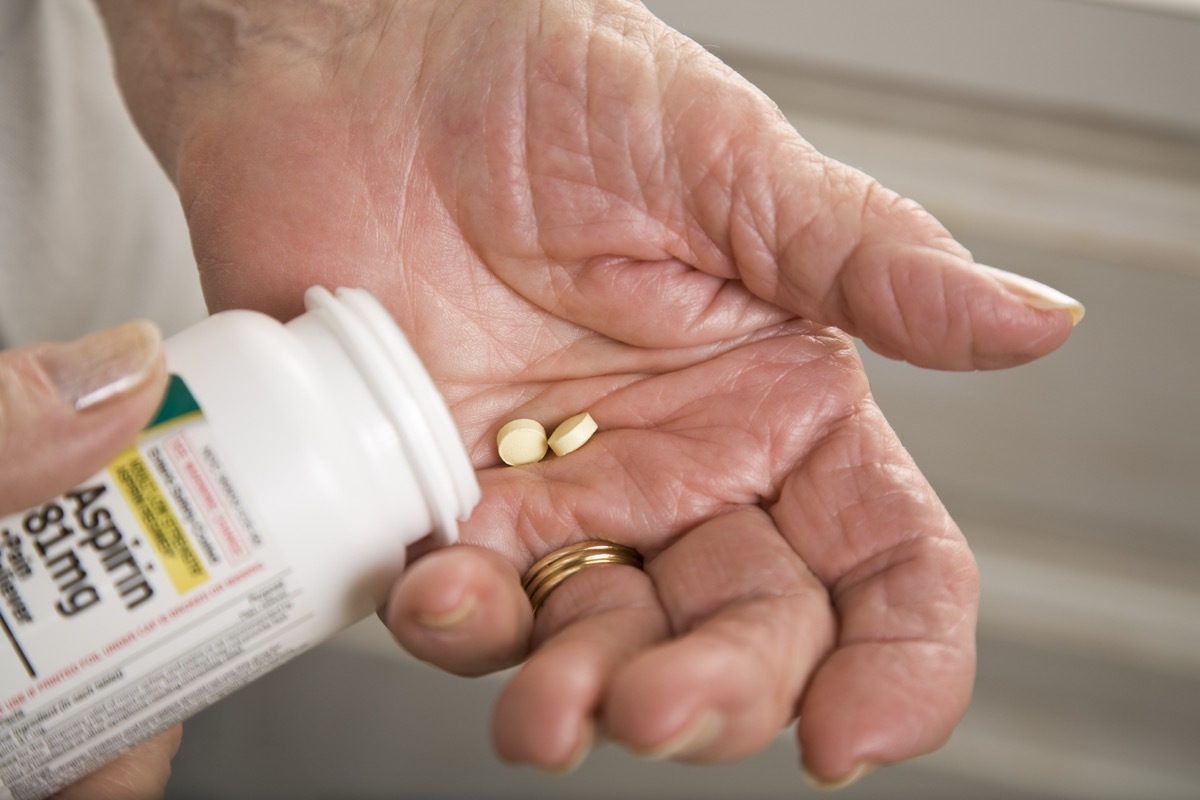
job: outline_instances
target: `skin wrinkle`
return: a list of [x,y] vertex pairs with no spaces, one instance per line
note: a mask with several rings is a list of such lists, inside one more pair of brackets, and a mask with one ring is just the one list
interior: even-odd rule
[[[684,240],[685,252],[673,254],[683,262],[695,267],[698,263],[693,250],[686,242],[687,236],[684,220],[679,217],[682,212],[681,204],[665,198],[660,204],[654,204],[651,198],[655,195],[652,187],[670,185],[673,176],[677,183],[682,170],[678,162],[671,164],[666,155],[672,151],[672,142],[677,135],[676,116],[669,107],[660,107],[652,125],[653,131],[643,131],[640,141],[657,141],[657,148],[645,148],[651,155],[650,160],[655,169],[647,169],[644,162],[640,163],[640,173],[645,176],[640,182],[643,204],[656,219],[665,220],[665,228],[672,233],[672,243],[678,244],[678,240]],[[656,97],[673,97],[672,87],[679,80],[686,66],[685,47],[675,37],[659,36],[649,48],[652,54],[663,53],[672,43],[671,58],[662,58],[653,74],[656,85]],[[676,231],[686,231],[681,237]]]
[[584,38],[586,43],[586,52],[581,62],[583,66],[583,74],[578,76],[578,88],[582,93],[580,100],[583,116],[580,132],[584,137],[580,147],[587,156],[586,162],[589,171],[585,185],[598,188],[604,195],[619,196],[617,192],[607,187],[596,171],[596,165],[603,162],[598,153],[597,135],[604,132],[598,129],[597,116],[592,103],[597,91],[590,76],[594,73],[593,65],[599,40],[597,20],[587,14],[588,29]]
[[[636,206],[632,200],[645,194],[633,192],[624,193],[625,185],[618,188],[607,186],[601,175],[596,172],[598,164],[616,164],[610,168],[611,172],[632,187],[637,187],[640,183],[636,172],[627,121],[624,117],[620,126],[611,131],[601,121],[606,118],[598,106],[605,101],[614,98],[623,101],[623,97],[615,92],[610,98],[606,92],[606,82],[593,79],[592,63],[594,59],[606,60],[596,52],[601,45],[619,52],[629,45],[624,36],[619,36],[615,45],[603,39],[597,32],[588,37],[587,72],[583,77],[581,83],[585,90],[584,104],[587,136],[586,145],[592,171],[590,186],[600,187],[605,195],[619,199],[621,205],[633,205],[639,218],[648,217],[646,205]],[[609,159],[603,158],[604,144],[609,144],[618,157]],[[594,26],[593,31],[603,31],[602,26]],[[614,179],[609,176],[608,183]]]
[[[911,275],[898,269],[886,269],[884,273],[887,289],[884,293],[886,297],[887,306],[879,316],[883,318],[895,318],[898,322],[898,326],[903,329],[903,334],[905,341],[916,344],[917,340],[914,329],[909,318],[899,300],[904,290],[899,287],[898,281],[911,282]],[[844,293],[849,297],[851,292],[847,291]],[[885,325],[885,329],[893,326]],[[878,339],[875,335],[871,339]],[[879,328],[878,324],[872,327]]]
[[[649,615],[654,617],[654,627],[660,628],[656,639],[677,635],[669,627],[669,620],[663,618],[652,581],[644,580],[647,585],[645,594],[638,593],[631,599],[628,593],[602,593],[590,607],[577,603],[546,602],[536,620],[534,630],[535,643],[548,639],[552,635],[546,631],[560,631],[578,622],[598,619],[611,615],[626,614]],[[554,593],[559,601],[571,593],[580,593],[580,583],[568,580],[558,587]],[[616,632],[606,628],[601,634],[610,639],[609,645],[622,646],[622,642],[610,638]],[[612,568],[628,571],[635,569],[624,565],[606,565],[606,569]],[[563,608],[572,608],[571,614],[562,613]],[[611,580],[614,576],[610,573],[603,576]]]
[[[781,558],[760,567],[756,574],[764,578],[776,577],[786,572],[786,588],[768,579],[758,579],[750,593],[746,592],[746,581],[731,581],[719,592],[713,592],[714,585],[707,581],[708,573],[721,575],[730,562],[738,560],[738,552],[730,553],[727,548],[714,548],[701,557],[701,563],[688,571],[697,578],[693,584],[683,583],[675,587],[674,592],[663,597],[674,618],[682,615],[677,607],[683,602],[693,603],[696,598],[708,596],[707,602],[687,616],[687,631],[723,611],[744,605],[754,606],[776,600],[790,600],[811,597],[814,586],[820,586],[814,575],[800,563]],[[662,571],[660,565],[656,561],[646,568],[652,577]],[[725,516],[750,513],[745,509],[738,509]],[[768,620],[777,619],[772,613],[766,613]],[[814,585],[805,585],[805,578],[811,579]]]
[[[400,145],[388,148],[388,152],[383,156],[391,169],[399,169],[399,178],[396,184],[407,188],[400,193],[403,198],[414,191],[416,168],[416,151],[414,147],[403,147],[405,139],[398,129],[388,139],[389,144]],[[370,144],[379,118],[384,117],[387,109],[377,108],[361,113],[365,99],[362,93],[352,93],[354,108],[351,114],[350,136],[363,142],[362,152],[374,154],[378,152]],[[425,84],[423,60],[401,103],[404,108],[415,109],[414,118],[420,128],[425,114],[427,92],[420,89]],[[400,208],[393,208],[389,198],[381,198],[376,195],[376,207],[388,210],[389,215],[393,215],[400,220],[394,229],[401,232],[396,242],[396,252],[403,252],[407,237],[403,233],[407,226],[405,210],[410,203],[403,202]],[[373,65],[378,63],[380,49],[392,28],[394,17],[393,13],[389,13],[383,29],[377,38],[371,54],[362,70],[364,74],[372,72]],[[372,186],[369,170],[373,168],[363,161],[362,185]],[[442,208],[448,212],[443,201]],[[386,64],[379,69],[388,69]],[[352,123],[360,120],[358,126]],[[426,38],[430,35],[427,27]],[[348,149],[353,152],[352,144]]]
[[[811,427],[811,422],[798,429],[789,427],[786,437],[778,431],[781,422],[768,418],[760,421],[762,409],[771,407],[777,393],[783,392],[790,397],[791,392],[787,387],[793,383],[796,375],[804,374],[804,368],[799,366],[771,380],[767,387],[752,393],[758,398],[753,406],[743,413],[738,424],[714,427],[709,419],[699,419],[694,430],[704,432],[702,437],[714,442],[721,441],[721,451],[726,454],[725,475],[737,475],[737,491],[727,491],[727,495],[738,502],[757,504],[772,493],[769,489],[788,468],[789,459],[780,458],[779,452],[794,446],[778,444],[781,439],[805,439],[804,431]],[[731,381],[729,391],[742,390],[754,369],[770,370],[772,365],[751,360],[752,366],[744,368],[735,364],[730,366]],[[734,470],[735,454],[762,453],[752,461],[740,461]],[[684,433],[688,430],[669,423],[662,424],[663,428],[677,434]],[[686,417],[686,407],[671,417],[677,421]]]
[[[460,200],[455,203],[456,213],[456,224],[458,228],[466,233],[464,239],[478,263],[487,264],[487,259],[483,245],[477,238],[468,235],[472,229],[461,216],[461,210],[465,205]],[[460,171],[459,178],[455,182],[457,189],[456,194],[461,198],[464,192],[471,193],[478,191],[478,187],[470,180],[464,179]],[[478,287],[478,271],[474,269],[468,271],[474,286]],[[466,38],[456,42],[454,53],[468,46]],[[514,357],[520,362],[524,357],[514,353],[504,353],[504,361],[508,361]],[[487,98],[493,97],[493,86],[489,84]],[[495,320],[502,323],[507,323],[506,319],[497,317]],[[477,307],[484,309],[492,307],[486,303]],[[422,59],[421,70],[423,76],[425,68],[425,63]],[[445,207],[445,201],[443,201],[443,207],[449,215],[449,209]],[[497,274],[498,270],[489,270],[492,274]],[[424,99],[420,107],[424,108]],[[432,32],[426,38],[433,36]],[[484,107],[488,106],[485,100]],[[422,98],[426,97],[424,92]],[[494,20],[491,24],[496,24]],[[485,124],[487,119],[485,114]]]
[[[516,562],[531,565],[542,555],[562,546],[565,542],[544,539],[540,531],[568,532],[569,528],[560,524],[561,509],[554,497],[555,489],[534,469],[521,470],[524,485],[517,504],[508,514],[514,531],[528,531],[529,535],[517,537],[520,544],[520,557]],[[546,508],[553,512],[553,519],[547,519]],[[505,470],[501,465],[497,470]],[[555,523],[547,526],[546,522]]]
[[[895,293],[890,291],[888,300],[893,304],[885,309],[873,310],[871,320],[863,324],[857,323],[855,309],[859,295],[850,288],[854,285],[864,286],[861,278],[874,276],[874,272],[864,268],[852,269],[850,265],[865,265],[872,260],[864,254],[863,228],[856,228],[853,238],[841,243],[840,256],[836,258],[837,268],[825,278],[825,283],[820,293],[809,290],[809,294],[819,294],[819,307],[827,310],[823,317],[830,317],[829,311],[836,309],[836,316],[828,321],[852,335],[861,335],[864,328],[877,329],[876,318],[897,312]],[[880,187],[873,181],[869,181],[855,211],[865,228],[869,218],[872,199]],[[826,172],[831,175],[838,174],[835,180],[850,181],[845,167]],[[870,297],[871,292],[869,286],[865,294]]]
[[[524,364],[545,367],[548,373],[562,375],[565,371],[558,368],[565,363],[569,366],[570,359],[569,352],[570,341],[565,337],[554,332],[546,324],[542,324],[537,327],[537,333],[530,338],[529,353],[523,358]],[[537,356],[537,352],[545,352],[544,356]],[[544,342],[549,342],[552,346],[546,347]]]
[[755,186],[756,181],[746,179],[744,175],[735,183],[728,222],[733,261],[738,266],[739,274],[744,274],[741,264],[765,264],[775,261],[773,245],[768,241],[765,231],[778,228],[779,220],[774,200],[756,201],[747,194],[747,182],[760,194],[769,195],[765,187]]
[[[812,432],[807,452],[802,453],[790,475],[795,475],[816,469],[818,460],[827,458],[827,451],[834,447],[840,448],[845,436],[856,436],[862,408],[871,408],[874,404],[869,395],[865,395],[858,403],[846,405],[842,412],[829,419],[822,428]],[[842,519],[843,504],[833,505],[828,501],[835,500],[835,496],[819,492],[811,492],[805,495],[804,501],[821,505],[818,516],[823,519]],[[832,476],[834,472],[852,472],[858,468],[858,464],[848,464],[840,460],[834,470],[823,469],[821,479],[812,478],[812,485],[838,485],[837,479]],[[788,487],[786,483],[780,487],[780,500],[768,510],[782,533],[788,529],[787,519],[782,519],[777,515],[788,512],[781,504]],[[827,588],[835,582],[836,576],[816,568],[810,562],[809,566]],[[811,515],[810,509],[802,508],[799,513],[807,516]],[[798,553],[803,553],[806,548],[793,544]],[[840,568],[835,568],[834,572],[840,574]]]
[[[943,587],[944,592],[937,602],[931,603],[927,596],[916,610],[916,627],[923,631],[941,631],[941,641],[953,642],[973,602],[964,603],[960,582],[964,577],[974,581],[966,565],[972,563],[966,545],[947,531],[912,531],[879,551],[861,556],[857,566],[828,584],[835,605],[842,608],[853,598],[855,605],[870,600],[879,612],[870,616],[877,621],[871,628],[857,634],[869,641],[889,641],[915,638],[922,641],[931,641],[929,635],[913,637],[911,624],[901,626],[902,633],[889,632],[894,626],[888,623],[898,619],[897,614],[909,604],[902,599],[910,595],[906,590],[893,590],[894,581],[887,579],[892,576],[906,584],[918,581],[926,585]],[[930,622],[930,608],[941,608],[936,625]],[[935,552],[947,548],[953,553],[950,558],[937,558]],[[928,575],[929,567],[940,564],[938,576]],[[947,566],[951,564],[960,565],[947,574]],[[907,567],[917,568],[915,575],[908,572]],[[845,641],[856,641],[856,636],[851,636]],[[860,593],[865,589],[870,593],[865,596]]]
[[[757,254],[745,254],[740,251],[735,252],[733,257],[743,280],[759,295],[781,304],[788,299],[811,294],[811,287],[800,282],[805,279],[812,279],[807,273],[796,269],[772,268],[785,263],[802,264],[808,260],[807,252],[814,249],[807,246],[821,217],[821,210],[817,204],[811,204],[807,216],[791,225],[787,233],[782,233],[779,223],[783,216],[777,211],[770,217],[777,223],[774,227],[778,241],[774,243],[767,242],[762,234],[756,234],[760,239],[761,252]],[[825,165],[818,165],[822,172],[829,172]],[[806,160],[811,160],[808,154],[804,154]]]
[[[913,343],[919,352],[936,351],[941,343],[962,338],[950,336],[949,331],[958,317],[959,304],[952,302],[942,273],[938,271],[924,278],[933,284],[925,288],[924,295],[941,299],[948,312],[935,329],[927,325],[927,314],[921,310],[903,307],[897,303],[896,307],[902,324],[906,341]],[[905,280],[911,285],[918,279],[911,271],[905,270]],[[971,360],[969,351],[964,349],[962,359],[965,366],[969,366]],[[894,282],[897,270],[893,269],[889,271]],[[915,314],[920,314],[923,320],[919,321],[913,319]],[[902,296],[893,289],[893,297],[898,298]],[[922,322],[926,326],[927,330],[922,330]]]
[[[677,510],[675,516],[687,521],[683,527],[693,527],[713,517],[754,503],[762,486],[761,480],[753,477],[762,475],[766,471],[762,465],[762,459],[745,457],[737,460],[729,458],[727,467],[720,476],[712,478],[708,492],[697,491],[696,487],[685,485],[682,481],[678,487],[679,499],[675,505]],[[688,458],[696,464],[687,474],[699,476],[708,465],[707,458],[697,456]],[[715,436],[691,437],[695,441],[710,443]],[[729,429],[714,429],[719,433]],[[733,468],[740,465],[746,465],[741,469]],[[738,439],[749,438],[739,434]],[[734,448],[744,443],[736,442]]]
[[[736,144],[730,139],[726,139],[721,142],[719,155],[723,158],[714,161],[706,168],[705,181],[728,187],[724,205],[724,227],[728,241],[720,245],[727,249],[729,261],[740,274],[740,265],[753,256],[745,253],[746,248],[738,242],[745,232],[739,222],[749,215],[743,203],[745,197],[743,183],[745,177],[738,175]],[[759,239],[759,244],[764,244],[757,231],[750,230],[750,237]]]
[[[650,484],[638,475],[622,471],[618,475],[618,485],[613,487],[612,496],[621,498],[626,501],[605,507],[600,517],[593,516],[594,512],[581,510],[581,495],[595,488],[585,483],[576,484],[582,491],[571,496],[577,500],[570,505],[570,516],[573,526],[564,530],[577,531],[584,537],[598,536],[602,539],[612,535],[608,531],[617,529],[617,524],[608,522],[607,517],[613,515],[622,519],[628,518],[623,512],[637,508],[656,509],[658,513],[639,515],[636,527],[651,526],[656,529],[664,528],[666,519],[676,515],[683,504],[681,499],[686,495],[682,487],[667,487],[663,492],[656,492]],[[569,538],[554,546],[561,547],[577,535],[569,533]],[[647,559],[654,554],[643,548],[638,548]],[[613,506],[623,506],[619,510]]]
[[[760,422],[759,417],[765,409],[773,408],[774,395],[780,391],[780,387],[791,377],[787,372],[773,377],[766,387],[755,393],[755,401],[746,412],[745,417],[752,436],[757,436],[763,443],[762,469],[754,473],[759,476],[754,481],[761,487],[772,485],[772,471],[769,466],[778,460],[773,457],[774,449],[771,445],[773,438],[774,426],[771,420]],[[751,374],[754,368],[748,368],[744,374]]]
[[[563,152],[584,164],[588,173],[586,177],[576,176],[572,174],[547,174],[538,170],[538,166],[545,163],[547,151],[541,151],[541,158],[535,158],[532,147],[534,140],[530,128],[540,117],[532,112],[527,117],[525,154],[527,159],[527,170],[530,177],[530,207],[536,220],[537,248],[525,257],[533,259],[543,256],[557,257],[557,248],[546,240],[549,233],[561,233],[565,228],[550,225],[547,215],[558,208],[547,208],[545,202],[537,200],[543,193],[536,190],[535,180],[582,188],[586,197],[594,191],[603,193],[609,191],[596,180],[594,154],[591,149],[590,138],[585,135],[584,140],[577,143],[578,149],[567,149],[564,144],[553,143],[551,152]],[[566,100],[574,107],[581,102],[568,84],[562,82],[556,69],[554,75],[557,85],[565,90]],[[547,82],[541,77],[543,70],[535,66],[531,78],[543,85]],[[589,132],[585,97],[582,102],[585,120],[580,133],[585,134]],[[557,202],[558,193],[552,191],[545,193]],[[540,58],[537,64],[549,66],[548,59]],[[578,224],[585,231],[588,219]],[[586,78],[579,78],[580,83],[586,86]]]
[[[524,123],[520,130],[520,139],[523,146],[513,152],[519,152],[522,160],[516,172],[525,177],[520,183],[525,191],[519,202],[521,206],[530,210],[536,220],[536,213],[534,201],[537,192],[534,187],[535,175],[533,167],[532,145],[533,141],[534,115],[530,113],[529,88],[534,85],[536,65],[529,56],[528,47],[522,53],[520,69],[523,79],[517,92],[519,99],[519,112]],[[537,42],[541,39],[545,22],[545,2],[539,5],[540,11],[536,16],[536,27],[532,39]],[[504,274],[498,270],[494,272],[498,277]],[[541,239],[540,233],[538,240],[540,245]]]
[[[457,165],[453,181],[454,212],[453,216],[458,230],[464,231],[464,237],[478,263],[487,264],[486,243],[471,235],[471,227],[463,215],[462,209],[466,206],[462,198],[480,191],[475,174],[466,175],[464,169],[466,164],[460,160]],[[486,142],[493,138],[489,133],[491,129],[489,109],[495,96],[495,82],[488,82],[485,87],[483,97],[478,100],[481,113],[478,122]],[[469,39],[465,37],[458,40],[451,51],[451,55],[464,51],[468,45]],[[484,150],[484,161],[490,165],[492,161],[491,147]],[[468,69],[468,62],[473,59],[459,58],[459,68]],[[496,21],[492,19],[487,28],[496,26]],[[484,173],[490,176],[494,170],[489,169]],[[421,69],[425,71],[425,62],[423,58]]]
[[[730,330],[749,329],[752,310],[761,312],[753,297],[736,293],[737,287],[722,279],[712,278],[702,285],[694,284],[688,285],[691,291],[681,292],[671,307],[671,311],[678,311],[683,317],[680,324],[685,334],[680,338],[693,341],[710,341],[723,338],[720,334]],[[665,288],[678,270],[695,272],[690,266],[671,261],[656,263],[640,263],[646,280],[657,288],[660,283]],[[697,296],[707,298],[702,302],[696,302]],[[630,262],[630,267],[637,267],[639,262]],[[747,323],[739,326],[737,320],[743,320]],[[664,293],[660,291],[653,291],[656,296]],[[667,264],[678,269],[667,269]],[[713,331],[718,333],[714,338]]]
[[[851,631],[843,630],[838,640],[839,645],[871,644],[876,646],[886,644],[916,643],[939,647],[950,652],[961,652],[962,629],[966,626],[974,630],[974,602],[953,602],[949,600],[936,604],[926,603],[920,607],[906,611],[905,606],[892,604],[885,598],[878,598],[872,603],[873,613],[869,614],[872,624],[868,627],[860,625],[861,630]],[[834,594],[834,604],[841,610],[854,605],[861,612],[863,603],[848,602],[855,596],[852,590]],[[883,577],[886,586],[887,570],[872,576],[877,579]]]
[[[630,369],[652,374],[678,370],[692,364],[785,333],[790,322],[782,322],[753,331],[736,338],[717,343],[648,351],[606,338],[588,338],[572,343],[570,347],[555,356],[553,361],[540,360],[539,365],[561,363],[571,366],[571,370],[551,372],[540,366],[536,371],[529,373],[531,380],[575,378],[575,370],[587,363],[598,348],[614,350],[628,358],[609,357],[616,371],[608,374],[620,374]],[[804,323],[795,328],[795,335],[818,340],[830,338],[819,329]],[[799,353],[789,354],[788,361],[793,361]],[[847,353],[853,358],[858,358],[850,349]]]
[[[862,229],[868,229],[876,218],[873,211],[877,196],[882,187],[876,182],[872,180],[867,183],[862,193],[857,211],[858,217],[862,224]],[[849,247],[841,262],[841,266],[830,285],[840,287],[844,286],[842,279],[847,272],[846,265],[862,260],[866,262],[870,258],[863,253],[864,240],[861,234],[849,243]],[[848,309],[850,312],[844,321],[852,325],[853,315],[853,309]],[[891,299],[897,298],[894,289],[891,294]],[[847,328],[847,332],[853,334],[854,330]],[[893,276],[889,270],[889,281]]]
[[789,424],[787,419],[780,419],[772,425],[768,425],[761,438],[763,449],[767,455],[764,458],[765,472],[759,486],[755,504],[764,508],[772,506],[779,500],[782,490],[782,479],[796,469],[799,462],[803,462],[803,457],[787,455],[796,451],[796,441],[807,441],[812,430],[822,427],[818,421],[806,421],[803,425]]
[[[682,184],[689,189],[683,203],[692,218],[699,220],[707,216],[725,217],[727,237],[733,232],[731,224],[735,208],[732,194],[735,190],[735,177],[733,143],[724,137],[718,142],[711,138],[710,114],[705,110],[712,99],[693,92],[687,92],[687,101],[666,107],[662,124],[663,136],[659,144],[662,153],[678,152],[682,160],[685,148],[672,148],[677,139],[688,140],[687,131],[706,130],[705,155],[693,159],[693,169],[699,168],[699,173],[689,175],[681,160],[676,160],[674,173]],[[695,72],[712,68],[710,63],[698,63],[693,49],[681,41],[678,49],[683,55],[665,81],[659,76],[660,90],[670,91],[672,87]],[[704,229],[693,226],[688,229],[688,240],[696,236],[715,246],[729,270],[725,278],[738,274],[733,266],[735,249],[731,241],[716,242]],[[712,207],[714,197],[723,199],[723,211]],[[695,262],[693,266],[709,271],[715,266]],[[718,191],[714,193],[703,191],[709,185],[717,186]],[[692,124],[690,119],[698,114],[699,125]],[[689,242],[689,250],[695,252],[697,248]]]
[[720,310],[729,308],[728,296],[736,291],[730,281],[722,279],[714,290],[710,292],[708,300],[691,314],[685,328],[690,332],[697,332],[708,327],[715,327],[720,329],[741,328],[740,323],[748,318],[750,311],[749,306],[751,301],[745,297],[737,297],[738,302],[735,308],[737,322],[732,325],[727,324],[721,320]]
[[[753,458],[739,458],[727,457],[725,461],[721,477],[712,479],[709,492],[724,498],[724,502],[715,504],[710,503],[707,507],[714,507],[718,510],[758,504],[768,485],[764,480],[772,473],[765,457]],[[752,442],[735,441],[731,447],[744,447]],[[707,466],[702,462],[697,462],[696,467],[697,471]],[[696,522],[702,521],[709,516],[704,513]],[[744,436],[729,437],[739,439],[749,438]]]
[[[498,338],[490,339],[486,337],[480,337],[486,346],[488,354],[486,360],[490,370],[494,372],[502,372],[532,368],[535,364],[529,360],[530,353],[522,353],[517,351],[514,346]],[[513,321],[501,312],[483,313],[479,322],[472,327],[481,333],[513,327]],[[546,328],[544,324],[537,322],[521,324],[519,327],[536,331],[529,339],[531,352]],[[489,308],[484,305],[477,308]]]
[[[683,246],[679,257],[681,261],[711,274],[728,278],[739,277],[739,270],[734,264],[729,241],[718,242],[701,226],[696,218],[702,211],[702,202],[699,207],[695,198],[706,196],[705,187],[711,183],[712,172],[706,165],[704,173],[699,179],[687,182],[690,187],[688,195],[680,205],[681,213],[687,212],[692,218],[687,224],[680,226],[683,232],[680,238]],[[680,182],[685,182],[681,172]]]
[[952,291],[946,281],[944,273],[939,271],[936,277],[938,284],[938,296],[944,298],[946,313],[945,318],[938,333],[942,338],[935,344],[927,333],[922,339],[932,345],[926,349],[933,351],[944,342],[961,341],[962,369],[971,369],[976,367],[975,345],[970,298],[961,291]]
[[[838,526],[847,538],[856,534],[862,538],[850,543],[859,563],[865,563],[883,551],[874,549],[875,542],[871,529],[864,530],[857,518],[870,515],[863,513],[865,505],[880,507],[888,506],[893,499],[901,508],[911,503],[915,494],[910,476],[913,470],[906,465],[889,463],[881,460],[873,460],[844,466],[838,471],[843,477],[849,476],[855,488],[852,495],[831,513],[831,518],[837,520]],[[907,538],[901,538],[887,543],[888,548],[902,544]],[[917,537],[924,533],[915,529],[909,531],[908,536]],[[898,474],[901,480],[892,480]]]
[[[481,192],[476,175],[464,176],[462,169],[467,164],[460,160],[455,174],[453,198],[455,228],[463,233],[463,238],[477,262],[486,266],[492,275],[504,275],[487,255],[490,243],[473,234],[476,229],[463,214],[468,205],[464,199]],[[531,168],[529,149],[530,133],[527,126],[524,131],[525,148],[503,147],[503,164],[510,164],[512,155],[517,152],[524,152],[525,163],[512,165],[506,170],[491,168],[484,173],[490,177],[494,173],[505,175],[528,176],[527,180],[514,180],[507,183],[511,191],[522,185],[526,190],[519,200],[511,203],[509,208],[534,208],[532,200],[535,194],[531,182],[535,173]],[[479,124],[485,132],[484,140],[490,142],[493,137],[487,134],[491,119],[492,99],[497,98],[495,80],[486,83],[484,97],[472,102],[483,112]],[[426,41],[444,41],[456,18],[463,9],[463,4],[459,4],[452,10],[446,23],[435,33],[431,27]],[[463,52],[483,34],[473,31],[468,35],[452,36],[454,44],[450,51],[450,57]],[[527,104],[528,58],[521,60],[526,66],[527,81],[518,81],[516,86],[520,112],[527,121],[531,116],[524,114]],[[459,69],[470,70],[480,59],[476,52],[457,57]],[[489,146],[483,152],[486,164],[490,167],[497,162],[493,147]],[[502,19],[491,16],[484,30],[484,34],[502,24]],[[507,90],[497,102],[502,108],[510,108],[512,98]],[[420,61],[420,73],[423,78],[426,72],[426,58]],[[436,138],[442,135],[436,130],[432,130],[424,134]],[[529,226],[537,228],[537,220],[529,220]],[[508,142],[508,137],[498,136],[502,143]],[[434,50],[433,46],[427,43],[426,51]],[[442,122],[437,118],[431,118],[431,123]],[[484,187],[485,192],[492,187]]]
[[[634,115],[606,115],[622,121],[621,127],[610,130],[598,121],[606,117],[600,106],[600,100],[611,103],[607,83],[586,79],[589,141],[592,164],[614,164],[619,165],[629,165],[622,175],[622,185],[618,187],[605,185],[596,179],[596,185],[610,200],[606,207],[606,218],[612,219],[614,208],[627,205],[630,209],[630,222],[644,227],[653,224],[653,236],[647,242],[651,249],[662,246],[658,256],[669,255],[671,249],[666,243],[677,238],[669,226],[664,224],[660,210],[652,207],[650,185],[654,172],[661,174],[660,183],[665,180],[665,163],[660,151],[642,146],[645,141],[662,137],[662,124],[652,125],[653,131],[640,130],[634,135],[630,128],[642,121],[652,121],[661,117],[661,108],[656,115],[648,108],[640,108]],[[622,36],[610,48],[626,52],[637,46],[628,40],[628,36]],[[604,158],[605,152],[600,147],[601,141],[611,144],[612,158]],[[598,43],[589,48],[589,64],[592,58],[601,58],[597,53]],[[653,261],[656,257],[641,253],[642,260]],[[649,153],[649,159],[644,160],[639,157],[643,153]]]
[[[665,197],[655,204],[655,187],[670,185],[673,175],[666,155],[669,151],[670,132],[665,109],[660,109],[660,113],[654,116],[644,115],[641,119],[646,121],[632,141],[643,143],[657,141],[657,146],[630,147],[629,157],[634,173],[634,184],[638,187],[641,204],[650,218],[660,221],[664,236],[664,249],[676,258],[686,254],[675,252],[682,238],[677,232],[684,228],[684,218],[680,215],[679,204]],[[655,72],[658,96],[664,96],[663,89],[664,80],[669,83],[672,78],[662,76],[667,67],[663,66]]]
[[[775,199],[779,194],[776,184],[777,176],[763,173],[755,167],[755,160],[751,155],[757,148],[757,141],[751,146],[739,148],[741,155],[735,173],[742,177],[738,182],[738,188],[744,210],[743,221],[744,229],[749,236],[748,243],[756,239],[759,246],[747,256],[739,249],[736,255],[738,261],[748,260],[763,263],[774,262],[776,253],[781,252],[778,244],[783,238],[782,230],[784,223],[781,217],[779,204]],[[768,231],[773,238],[769,238]]]
[[[721,240],[715,239],[712,234],[697,224],[691,230],[696,233],[688,239],[698,238],[713,245],[722,258],[722,266],[726,267],[731,275],[739,275],[739,268],[732,239],[734,231],[728,224],[733,220],[735,212],[732,194],[733,189],[723,177],[719,173],[718,162],[710,157],[702,160],[700,175],[690,176],[681,170],[682,179],[689,188],[685,203],[692,207],[693,216],[699,218],[710,215],[723,217],[726,223]],[[721,199],[721,209],[713,208],[713,195]],[[696,250],[695,245],[689,241],[689,249]],[[715,187],[717,191],[711,192],[709,187]]]
[[[827,418],[819,422],[815,413],[803,438],[811,443],[795,462],[780,467],[782,475],[798,470],[802,464],[821,452],[825,444],[842,434],[845,426],[854,421],[865,404],[873,404],[869,394],[869,386],[863,374],[854,368],[862,366],[853,344],[842,334],[833,333],[830,328],[822,328],[824,338],[836,341],[841,346],[835,351],[823,351],[817,358],[796,366],[796,371],[817,361],[824,365],[831,365],[843,374],[853,372],[860,378],[856,387],[848,392],[845,401],[830,397],[828,407],[831,412]],[[815,331],[812,335],[815,339],[823,334]],[[849,398],[856,396],[856,400],[851,402]]]

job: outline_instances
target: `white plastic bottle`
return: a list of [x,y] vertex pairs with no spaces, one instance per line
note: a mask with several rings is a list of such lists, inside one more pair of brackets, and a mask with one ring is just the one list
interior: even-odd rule
[[313,289],[305,296],[307,312],[286,325],[251,311],[220,312],[165,342],[171,382],[163,407],[135,443],[92,480],[36,508],[0,519],[0,611],[5,637],[0,643],[0,798],[41,798],[106,763],[123,750],[181,720],[377,609],[404,566],[407,545],[432,533],[442,543],[450,543],[480,497],[474,472],[444,403],[414,352],[383,308],[364,290]]

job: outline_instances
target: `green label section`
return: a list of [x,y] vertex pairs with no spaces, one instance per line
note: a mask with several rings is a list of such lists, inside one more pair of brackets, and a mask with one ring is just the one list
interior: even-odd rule
[[178,374],[171,374],[166,392],[162,404],[154,417],[145,428],[149,430],[162,425],[179,421],[183,418],[200,413],[200,407],[184,381]]

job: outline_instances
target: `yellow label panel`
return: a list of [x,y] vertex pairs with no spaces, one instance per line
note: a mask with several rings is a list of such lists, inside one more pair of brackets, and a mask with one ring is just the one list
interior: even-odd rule
[[148,467],[135,447],[130,447],[109,464],[109,470],[129,506],[137,516],[147,536],[178,593],[182,595],[209,580],[207,571],[179,521],[176,517]]

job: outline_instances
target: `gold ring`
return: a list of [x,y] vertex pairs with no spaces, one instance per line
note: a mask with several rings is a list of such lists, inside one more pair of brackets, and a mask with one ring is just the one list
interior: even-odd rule
[[643,568],[643,558],[638,551],[628,546],[604,540],[591,540],[567,546],[545,556],[532,565],[521,580],[535,614],[552,591],[572,575],[590,567],[608,564],[619,564]]

